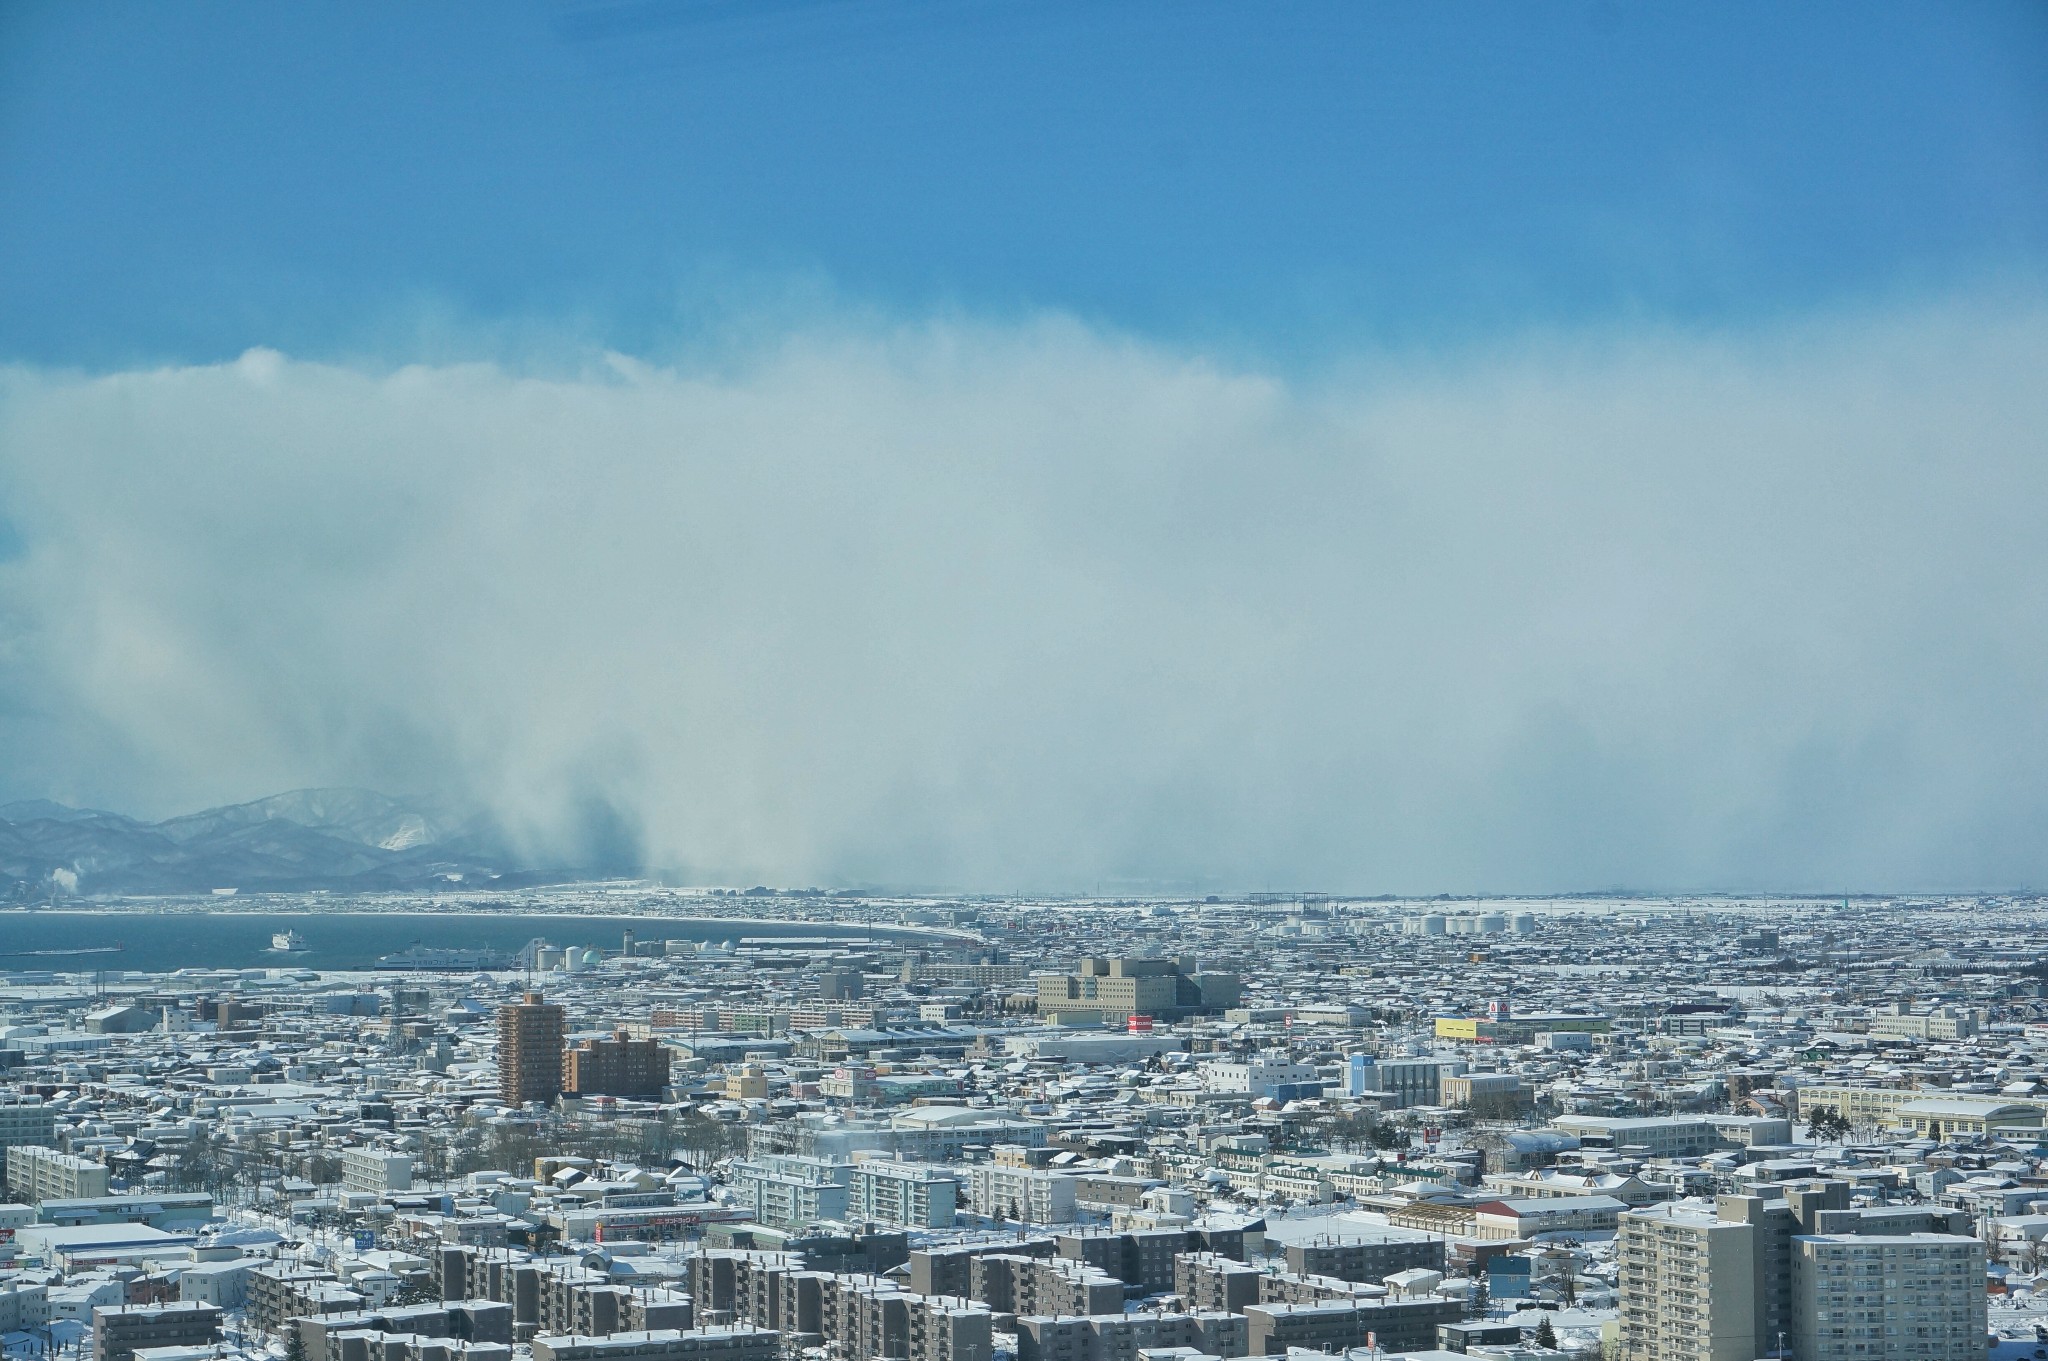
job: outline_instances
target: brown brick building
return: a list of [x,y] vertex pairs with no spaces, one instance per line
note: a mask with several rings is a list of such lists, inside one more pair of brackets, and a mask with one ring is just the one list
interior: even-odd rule
[[564,1008],[545,1002],[542,993],[529,991],[521,1002],[502,1005],[497,1012],[499,1095],[506,1104],[517,1107],[528,1102],[550,1102],[563,1090]]
[[625,1097],[659,1097],[669,1083],[671,1052],[656,1039],[634,1040],[621,1030],[610,1038],[583,1038],[567,1051],[565,1091],[578,1095],[605,1095]]

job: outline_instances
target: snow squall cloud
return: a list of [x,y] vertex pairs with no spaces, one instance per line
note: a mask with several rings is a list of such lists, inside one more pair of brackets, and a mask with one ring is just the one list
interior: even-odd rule
[[326,782],[440,793],[484,802],[540,844],[636,837],[651,863],[746,879],[1073,889],[1107,878],[1407,892],[1605,887],[1971,887],[2048,881],[2048,311],[2021,297],[1942,300],[1743,333],[1622,330],[1550,335],[1466,356],[1364,358],[1310,379],[1282,377],[1052,319],[1021,325],[820,326],[744,354],[671,365],[612,357],[545,373],[476,363],[377,370],[253,351],[235,363],[92,375],[16,368],[0,382],[0,509],[20,547],[0,568],[0,797],[58,796],[150,815]]

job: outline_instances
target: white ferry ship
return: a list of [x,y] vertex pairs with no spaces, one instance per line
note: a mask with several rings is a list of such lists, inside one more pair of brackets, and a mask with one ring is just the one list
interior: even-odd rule
[[306,952],[309,947],[304,937],[294,930],[273,934],[270,949],[279,952]]

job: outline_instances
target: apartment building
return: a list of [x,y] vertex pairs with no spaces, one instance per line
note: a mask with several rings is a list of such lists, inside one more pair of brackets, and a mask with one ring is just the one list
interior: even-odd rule
[[958,1245],[948,1247],[915,1250],[909,1253],[909,1286],[916,1294],[954,1296],[969,1294],[987,1303],[988,1296],[973,1288],[973,1265],[981,1256],[994,1255],[1048,1259],[1056,1255],[1056,1247],[1052,1238],[1040,1237],[1003,1243]]
[[832,1288],[821,1293],[821,1333],[847,1361],[865,1361],[869,1358],[905,1358],[909,1352],[912,1314],[924,1308],[924,1300],[879,1277],[856,1275],[833,1278]]
[[1045,1258],[990,1252],[974,1256],[970,1262],[970,1281],[966,1294],[1000,1312],[1017,1314],[1086,1315],[1120,1311],[1125,1298],[1124,1283],[1101,1268],[1066,1258]]
[[290,1320],[310,1315],[359,1311],[365,1302],[362,1296],[342,1286],[333,1272],[320,1268],[282,1264],[250,1270],[246,1283],[246,1319],[251,1329],[262,1335],[282,1332]]
[[852,1220],[921,1228],[942,1229],[954,1226],[960,1187],[957,1172],[916,1164],[873,1159],[856,1162],[849,1173],[847,1214]]
[[799,1119],[777,1127],[765,1127],[751,1149],[755,1152],[789,1152],[841,1161],[865,1153],[938,1163],[959,1161],[969,1145],[1042,1147],[1047,1143],[1044,1125],[996,1111],[966,1107],[924,1106],[896,1114],[886,1121]]
[[1445,1265],[1445,1241],[1418,1231],[1393,1229],[1354,1236],[1341,1241],[1286,1244],[1285,1254],[1288,1270],[1296,1274],[1322,1276],[1353,1282],[1376,1282],[1398,1272],[1415,1268],[1442,1271]]
[[342,1182],[345,1192],[378,1195],[411,1189],[414,1160],[411,1154],[368,1148],[352,1148],[344,1153],[342,1161]]
[[932,1299],[910,1312],[907,1347],[909,1361],[989,1361],[992,1353],[993,1313],[986,1305],[958,1299]]
[[93,1361],[132,1361],[137,1349],[178,1346],[205,1346],[220,1339],[222,1311],[211,1304],[188,1302],[157,1304],[133,1304],[97,1307],[93,1311]]
[[527,992],[520,1002],[500,1005],[497,1015],[497,1060],[500,1100],[514,1108],[530,1102],[552,1103],[563,1091],[563,1045],[565,1014],[562,1006],[547,1003],[541,992]]
[[1268,1303],[1247,1307],[1243,1316],[1246,1320],[1248,1354],[1262,1356],[1284,1355],[1292,1347],[1339,1354],[1366,1345],[1368,1333],[1384,1351],[1397,1352],[1423,1349],[1435,1344],[1437,1325],[1463,1318],[1463,1301],[1446,1297],[1434,1296],[1413,1300],[1333,1301],[1314,1303]]
[[30,1203],[39,1203],[45,1200],[100,1198],[108,1195],[110,1170],[105,1164],[47,1147],[24,1144],[6,1148],[6,1182],[11,1191]]
[[1247,1355],[1249,1328],[1244,1316],[1224,1313],[1125,1314],[1119,1313],[1084,1316],[1020,1316],[1017,1321],[1017,1361],[1130,1361],[1141,1353],[1185,1349],[1212,1357],[1233,1358]]
[[733,1325],[684,1331],[671,1329],[622,1333],[602,1338],[541,1334],[532,1339],[533,1361],[780,1361],[781,1337],[775,1330]]
[[631,1287],[614,1284],[602,1273],[580,1266],[543,1271],[536,1280],[537,1331],[559,1335],[607,1336],[621,1332],[692,1328],[695,1321],[693,1300],[686,1294],[659,1287]]
[[1173,1291],[1196,1310],[1241,1313],[1245,1307],[1260,1302],[1263,1273],[1257,1267],[1212,1253],[1182,1253],[1174,1259]]
[[1700,1206],[1672,1203],[1638,1210],[1622,1216],[1617,1248],[1620,1270],[1622,1361],[1754,1361],[1766,1351],[1756,1291],[1761,1245],[1753,1224]]
[[1023,1223],[1048,1224],[1072,1223],[1076,1217],[1076,1179],[1072,1174],[1037,1168],[980,1163],[966,1169],[970,1209],[977,1214]]
[[[291,1324],[303,1346],[306,1361],[356,1361],[354,1340],[380,1339],[385,1335],[503,1344],[509,1348],[514,1334],[511,1306],[492,1301],[458,1301],[319,1314],[295,1319]],[[377,1355],[364,1346],[360,1348],[366,1361]]]
[[55,1143],[55,1111],[38,1099],[24,1099],[11,1097],[0,1097],[0,1149],[26,1144],[49,1146]]
[[1988,1316],[1983,1242],[1973,1237],[1929,1233],[1902,1235],[1799,1235],[1792,1240],[1791,1265],[1793,1354],[1801,1361],[1849,1361],[1853,1358],[1894,1358],[1898,1361],[1983,1361]]
[[588,1037],[577,1040],[567,1051],[564,1090],[577,1096],[600,1095],[634,1098],[658,1098],[669,1084],[672,1052],[657,1039],[634,1039],[622,1029],[609,1038]]
[[49,1321],[51,1317],[47,1286],[39,1282],[32,1283],[20,1278],[0,1280],[0,1334],[36,1329]]
[[732,1170],[733,1188],[741,1203],[750,1208],[756,1221],[775,1227],[826,1221],[843,1221],[848,1219],[852,1168],[849,1164],[795,1155],[772,1155],[759,1161],[735,1163]]
[[1680,1202],[1625,1214],[1618,1240],[1621,1293],[1620,1326],[1623,1361],[1751,1361],[1787,1340],[1797,1361],[1891,1357],[1904,1361],[1945,1361],[1982,1348],[1985,1326],[1983,1243],[1959,1233],[1965,1216],[1935,1207],[1905,1207],[1864,1211],[1850,1208],[1847,1182],[1812,1181],[1785,1186],[1782,1197],[1722,1196],[1713,1207]]

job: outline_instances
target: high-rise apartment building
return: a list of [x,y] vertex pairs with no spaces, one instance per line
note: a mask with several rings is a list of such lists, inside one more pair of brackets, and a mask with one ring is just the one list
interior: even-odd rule
[[1981,1240],[1957,1235],[1917,1233],[1905,1235],[1815,1235],[1795,1237],[1791,1254],[1792,1314],[1790,1334],[1792,1355],[1802,1361],[1852,1361],[1852,1357],[1898,1361],[1983,1361],[1988,1318],[1985,1279],[1986,1253]]
[[1622,1216],[1619,1240],[1622,1355],[1625,1361],[1753,1361],[1767,1352],[1759,1331],[1760,1313],[1754,1285],[1760,1244],[1753,1225],[1701,1207],[1672,1204],[1655,1206]]
[[540,992],[527,992],[521,1002],[502,1005],[497,1013],[499,1090],[501,1100],[514,1107],[530,1102],[552,1102],[563,1089],[564,1008],[546,1002]]
[[1721,1196],[1714,1207],[1671,1203],[1622,1215],[1619,1238],[1621,1361],[1751,1361],[1758,1356],[1798,1361],[1958,1361],[1981,1354],[1986,1323],[1983,1243],[1965,1233],[1967,1216],[1938,1206],[1852,1210],[1844,1181],[1817,1181],[1787,1185],[1781,1198],[1746,1195]]
[[611,1037],[579,1039],[567,1052],[565,1091],[577,1095],[605,1095],[625,1097],[659,1097],[668,1085],[672,1053],[657,1039],[634,1040],[623,1030]]

